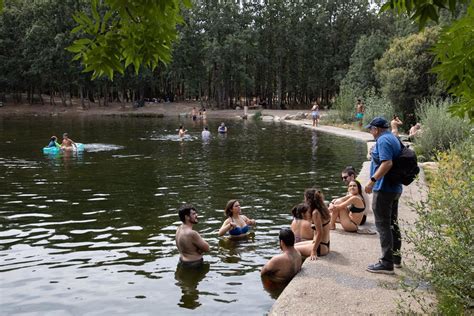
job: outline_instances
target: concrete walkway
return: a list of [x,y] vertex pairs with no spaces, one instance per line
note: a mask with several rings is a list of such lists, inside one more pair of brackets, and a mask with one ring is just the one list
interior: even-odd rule
[[[372,235],[344,232],[338,223],[337,229],[331,232],[331,250],[330,254],[315,261],[305,260],[301,272],[292,280],[279,297],[270,311],[268,315],[331,315],[350,314],[383,315],[394,314],[397,306],[397,301],[403,293],[398,284],[400,278],[406,268],[396,269],[394,276],[374,274],[364,271],[368,265],[377,261],[381,253],[378,235]],[[410,210],[409,204],[424,198],[426,194],[423,171],[419,179],[408,187],[404,187],[404,192],[400,201],[399,210],[399,218],[405,223],[400,225],[410,225],[415,219],[415,213]],[[364,141],[373,141],[372,136],[368,133],[327,126],[320,126],[316,130],[354,138]],[[368,181],[370,161],[363,164],[359,177],[364,185]],[[369,214],[366,224],[361,227],[375,230],[373,214]],[[311,128],[311,124],[307,126],[307,120],[286,122]],[[402,255],[407,246],[403,243],[402,250]]]

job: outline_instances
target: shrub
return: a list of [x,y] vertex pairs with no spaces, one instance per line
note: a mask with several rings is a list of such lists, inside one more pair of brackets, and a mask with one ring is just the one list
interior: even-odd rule
[[[472,255],[474,251],[474,214],[473,210],[474,202],[474,166],[473,162],[474,148],[472,136],[469,140],[457,146],[445,153],[438,154],[439,170],[433,177],[427,199],[414,207],[419,219],[414,226],[407,231],[406,236],[407,241],[413,245],[414,256],[421,255],[425,260],[423,264],[408,266],[408,270],[413,270],[415,279],[404,285],[409,291],[411,298],[415,298],[424,313],[444,315],[461,315],[472,312],[474,304],[474,293],[472,289],[472,283],[474,279],[474,269],[472,269]],[[435,293],[438,303],[436,307],[424,299],[423,292],[413,291],[417,284],[426,284],[427,281]],[[406,314],[407,307],[405,302],[404,310]],[[410,304],[409,309],[414,306]]]
[[436,152],[441,151],[445,151],[455,144],[464,139],[469,129],[468,123],[465,121],[457,117],[453,117],[447,112],[448,108],[451,104],[450,100],[445,101],[437,100],[424,100],[418,107],[416,113],[422,125],[422,133],[415,139],[416,151],[423,157],[427,159],[434,157]]
[[413,112],[416,100],[420,100],[431,95],[430,87],[436,82],[436,76],[428,70],[433,66],[434,54],[429,48],[437,41],[439,31],[437,27],[426,28],[422,31],[415,34],[411,34],[403,38],[395,38],[391,43],[389,48],[384,52],[383,57],[375,62],[375,71],[381,87],[382,93],[389,98],[399,114],[405,115]]
[[345,123],[352,122],[355,118],[355,106],[357,98],[356,94],[352,90],[348,88],[343,88],[340,92],[336,100],[334,105],[339,117],[341,121]]
[[375,117],[379,116],[383,117],[387,120],[390,121],[394,113],[393,107],[390,101],[386,97],[377,95],[374,89],[370,89],[372,90],[368,90],[365,96],[365,112],[363,122],[364,125],[366,125]]

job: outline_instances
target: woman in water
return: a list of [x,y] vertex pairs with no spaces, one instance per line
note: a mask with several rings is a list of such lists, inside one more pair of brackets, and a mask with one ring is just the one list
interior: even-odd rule
[[228,232],[231,238],[237,238],[246,237],[249,230],[250,226],[254,226],[257,222],[253,219],[250,219],[244,215],[241,214],[240,204],[238,200],[229,200],[225,208],[225,214],[227,218],[224,222],[218,233],[219,236],[223,236]]
[[352,232],[357,232],[358,228],[362,221],[365,209],[365,201],[362,195],[362,187],[358,180],[351,180],[348,185],[348,193],[347,195],[336,200],[329,205],[329,209],[331,212],[331,219],[330,228],[335,229],[336,220],[339,216],[340,223],[345,231]]
[[295,244],[303,241],[311,241],[313,237],[313,231],[311,227],[311,213],[308,205],[302,203],[293,207],[291,211],[294,218],[291,224],[291,229],[295,236]]
[[218,133],[227,133],[227,128],[224,123],[223,121],[220,126],[218,128]]
[[310,260],[315,260],[319,256],[324,256],[328,254],[330,250],[330,232],[329,225],[331,216],[328,209],[324,203],[324,198],[321,192],[313,188],[305,190],[304,194],[305,202],[309,207],[311,214],[313,234],[313,239],[310,241],[305,241],[295,244],[295,248],[305,257],[310,257]]

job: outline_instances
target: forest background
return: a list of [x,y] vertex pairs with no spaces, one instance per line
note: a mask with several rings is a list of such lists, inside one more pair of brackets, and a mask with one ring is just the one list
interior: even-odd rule
[[[356,0],[324,1],[320,0],[296,1],[199,1],[188,7],[182,7],[183,23],[178,24],[177,36],[168,65],[161,63],[153,70],[140,65],[135,72],[130,66],[122,73],[116,72],[111,76],[92,79],[90,72],[84,72],[85,66],[73,59],[75,50],[71,46],[80,36],[74,29],[79,23],[72,17],[80,11],[84,17],[104,14],[106,10],[95,0],[96,7],[89,1],[58,0],[42,1],[6,0],[0,22],[0,102],[54,103],[54,96],[59,96],[64,106],[71,106],[71,98],[79,98],[84,107],[91,102],[97,102],[99,106],[107,106],[109,102],[129,102],[146,99],[178,101],[193,99],[208,107],[226,109],[244,105],[260,104],[270,109],[291,108],[305,108],[314,101],[327,108],[333,107],[338,93],[345,105],[341,107],[342,116],[353,116],[355,99],[376,95],[391,103],[389,113],[396,113],[413,123],[416,103],[426,97],[447,97],[446,91],[437,83],[435,75],[429,72],[434,62],[434,54],[430,49],[439,36],[439,26],[428,27],[424,32],[418,33],[418,25],[407,19],[394,17],[391,13],[379,13],[379,7],[370,1]],[[440,16],[440,25],[449,24],[453,18],[466,12],[466,6],[459,6],[454,16],[449,13]]]

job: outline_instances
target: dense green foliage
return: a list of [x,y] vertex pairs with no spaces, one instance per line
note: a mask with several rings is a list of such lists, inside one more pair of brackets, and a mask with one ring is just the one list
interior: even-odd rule
[[434,56],[430,49],[437,39],[438,31],[436,28],[427,28],[422,32],[402,38],[398,38],[393,41],[390,46],[381,59],[375,62],[375,66],[377,77],[380,81],[382,93],[389,99],[395,108],[396,113],[403,116],[414,112],[415,102],[429,96],[431,87],[434,86],[436,78],[429,71],[433,64]]
[[341,91],[345,88],[351,89],[356,96],[361,96],[367,91],[372,88],[379,88],[379,83],[376,78],[374,70],[374,62],[382,57],[389,43],[388,37],[379,32],[375,32],[367,36],[365,35],[360,37],[350,58],[350,66],[342,84]]
[[[460,99],[452,105],[449,110],[453,115],[461,117],[468,117],[473,124],[474,120],[474,65],[473,61],[474,55],[474,2],[469,0],[449,0],[421,1],[389,0],[381,7],[381,12],[389,10],[393,10],[399,14],[407,14],[411,19],[416,21],[421,29],[425,26],[429,20],[439,22],[443,16],[443,11],[449,10],[454,18],[459,18],[459,20],[445,27],[434,50],[439,65],[434,68],[434,72],[438,74],[439,78],[444,81],[450,93]],[[468,7],[467,13],[463,15],[464,8],[467,3]]]
[[460,143],[468,135],[470,127],[466,120],[456,117],[451,117],[447,111],[452,102],[448,100],[443,101],[439,100],[425,100],[417,107],[416,114],[422,125],[422,131],[420,135],[415,138],[416,149],[419,154],[419,159],[430,160],[435,158],[436,153],[440,151],[446,151],[456,144]]
[[470,0],[447,0],[425,1],[389,0],[382,6],[381,11],[392,10],[400,14],[405,13],[413,20],[415,20],[420,26],[422,28],[426,25],[429,20],[436,22],[440,20],[441,11],[449,9],[454,14],[458,5],[460,4],[468,3]]
[[[75,41],[67,50],[76,53],[74,59],[81,59],[85,72],[93,71],[92,78],[106,76],[112,80],[116,71],[123,75],[125,70],[131,63],[134,67],[137,75],[142,65],[152,70],[158,66],[159,62],[169,63],[171,59],[171,46],[177,35],[176,25],[182,22],[180,14],[181,0],[162,0],[158,1],[140,0],[91,0],[91,17],[83,12],[78,12],[73,16],[78,25],[72,32],[79,33],[84,36]],[[191,3],[187,0],[184,3],[189,7]]]
[[383,117],[387,120],[390,121],[394,114],[395,114],[393,106],[390,101],[383,95],[377,94],[375,89],[369,89],[364,96],[366,109],[365,114],[363,120],[363,126],[367,125],[373,118],[379,116]]
[[450,93],[459,98],[459,101],[450,107],[450,112],[457,116],[463,118],[466,114],[471,122],[474,123],[474,2],[472,1],[465,16],[456,21],[442,32],[439,40],[435,46],[434,50],[438,64],[433,70],[446,85]]
[[[172,100],[200,99],[212,106],[231,107],[252,99],[272,108],[305,106],[318,98],[322,106],[328,105],[339,89],[340,82],[347,73],[354,48],[360,37],[369,34],[392,34],[393,17],[378,15],[365,0],[347,0],[332,2],[318,0],[299,2],[278,0],[265,3],[244,1],[240,3],[213,0],[196,2],[193,7],[180,11],[185,24],[179,24],[178,11],[172,0],[166,1],[172,11],[171,24],[158,29],[144,26],[159,20],[143,21],[140,17],[156,12],[157,6],[144,10],[142,4],[148,1],[92,1],[42,1],[10,0],[5,2],[4,12],[0,16],[0,59],[5,61],[0,66],[0,95],[2,99],[14,97],[19,101],[26,90],[29,94],[28,101],[35,102],[34,96],[60,94],[65,105],[70,97],[81,96],[90,101],[128,101],[147,97],[168,98]],[[91,74],[82,71],[91,71],[94,77],[113,75],[113,82],[103,79],[91,81]],[[170,63],[168,47],[176,36]],[[177,33],[172,32],[172,24],[177,25]],[[74,55],[81,60],[72,61]],[[155,14],[156,20],[163,16]],[[157,61],[168,62],[167,66]]]
[[[419,255],[423,257],[424,264],[416,263],[408,267],[414,272],[413,279],[409,280],[406,285],[409,292],[415,299],[410,302],[419,302],[419,306],[407,306],[408,301],[402,306],[403,313],[407,313],[408,309],[421,310],[426,314],[455,315],[471,314],[474,303],[474,293],[472,289],[472,282],[474,278],[474,271],[472,267],[472,255],[474,251],[474,188],[472,184],[474,180],[474,167],[473,163],[474,149],[473,137],[447,152],[438,154],[438,169],[433,175],[427,200],[416,206],[416,211],[419,218],[414,227],[410,228],[406,234],[408,242],[414,245],[415,256]],[[433,290],[439,304],[433,305],[426,297],[426,291],[414,291],[415,286],[426,284],[427,282]]]

